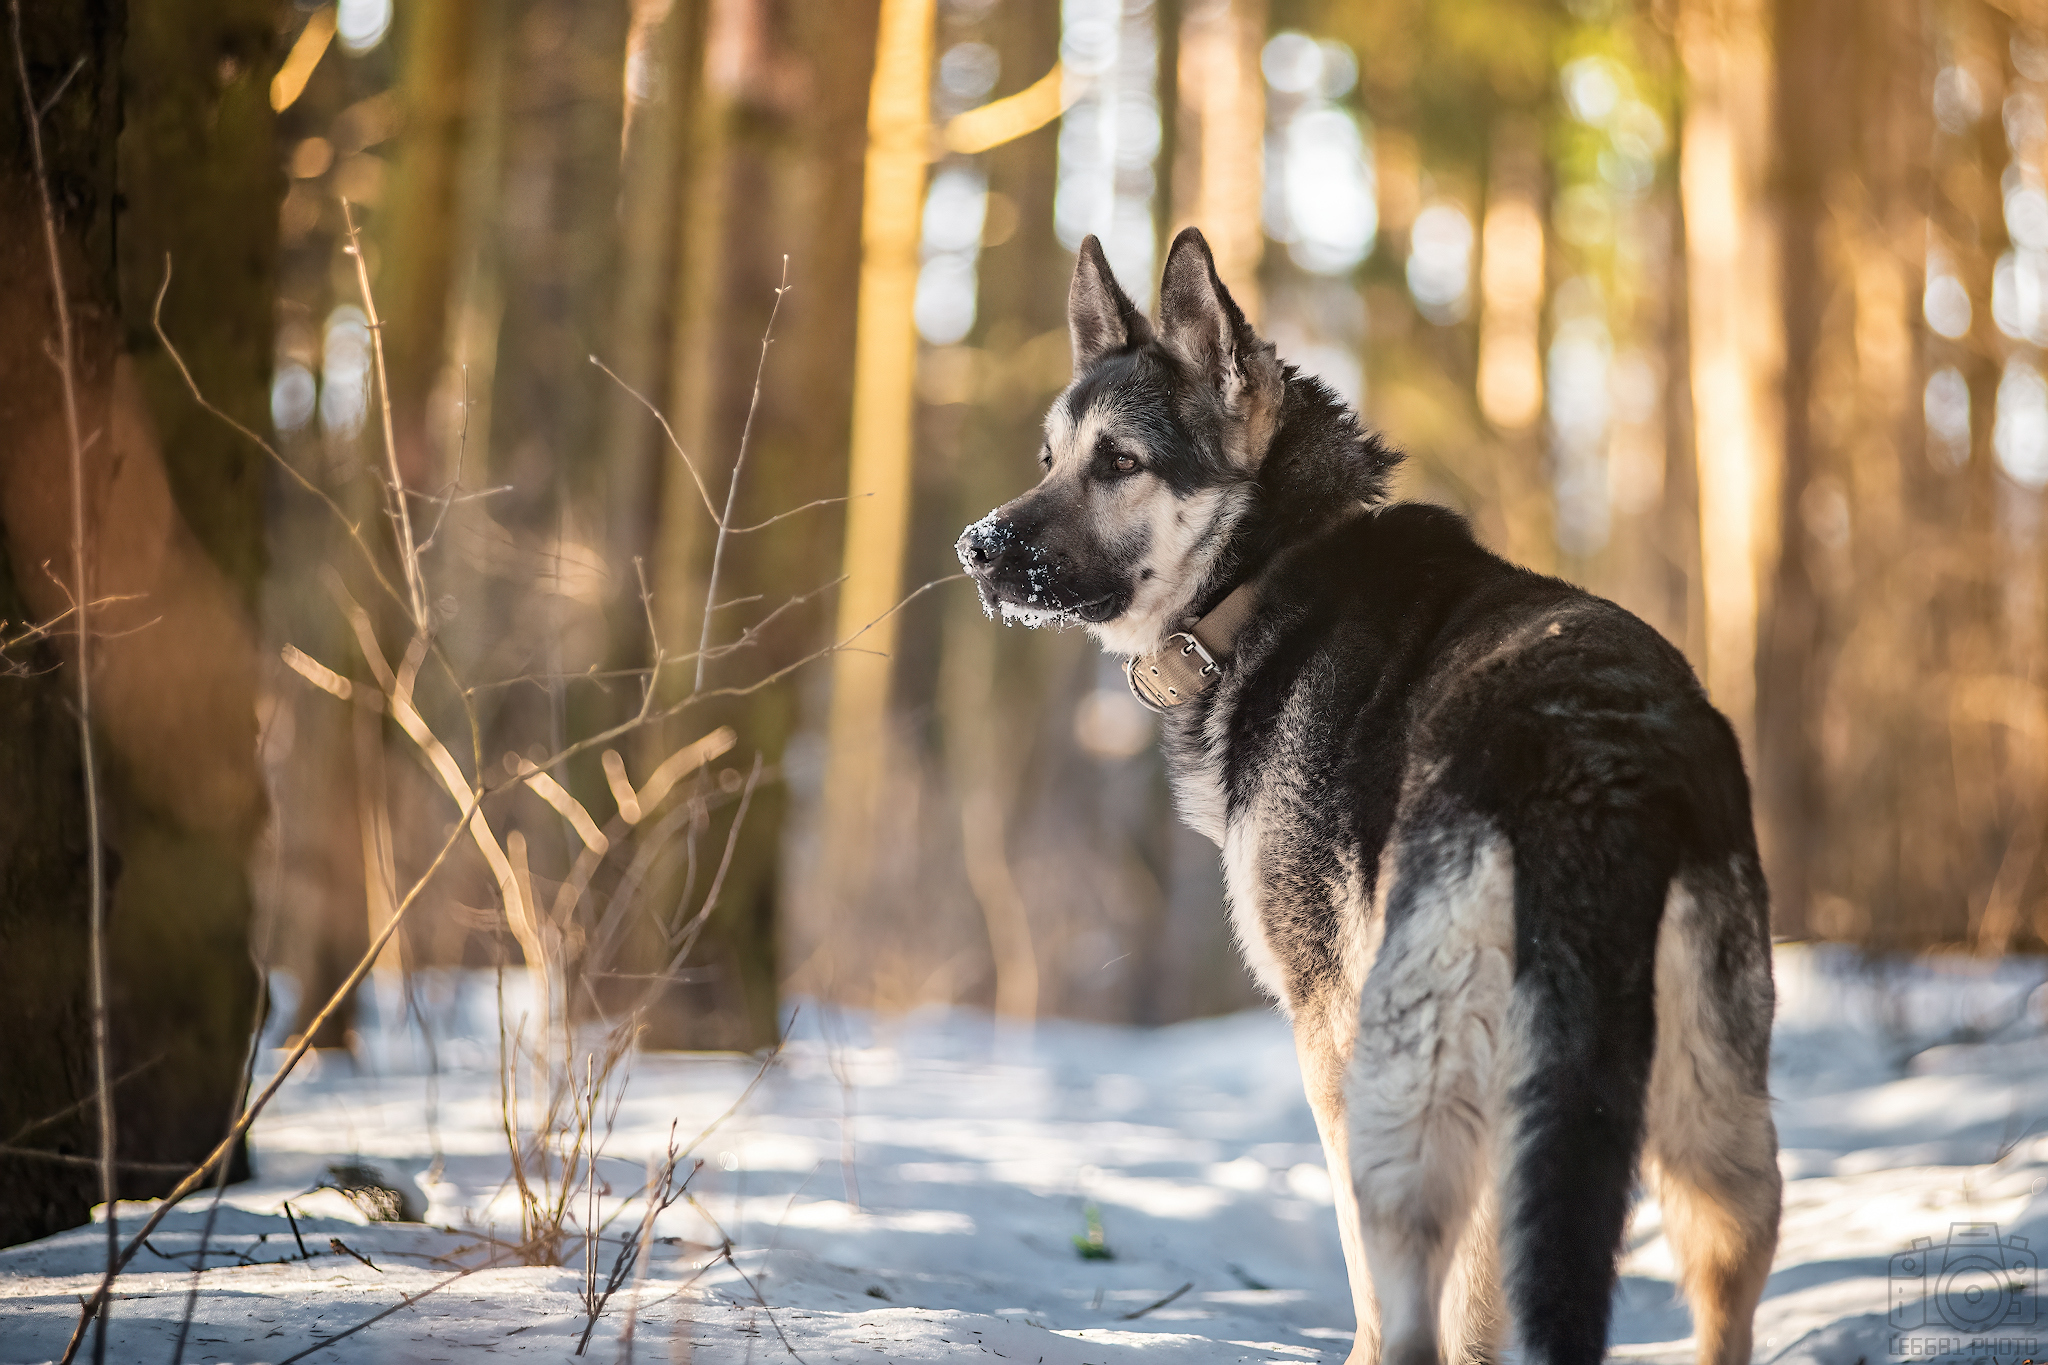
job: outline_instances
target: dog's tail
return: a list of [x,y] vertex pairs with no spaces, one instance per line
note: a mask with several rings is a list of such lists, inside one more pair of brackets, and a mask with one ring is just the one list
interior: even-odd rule
[[1752,1320],[1774,1253],[1782,1184],[1766,1083],[1773,996],[1769,953],[1767,893],[1754,856],[1739,855],[1682,872],[1667,902],[1656,955],[1657,1042],[1649,1087],[1646,1143],[1663,1217],[1693,1316],[1698,1360],[1709,1365],[1748,1365]]
[[1531,1365],[1595,1365],[1605,1354],[1611,1301],[1641,1143],[1656,1034],[1653,963],[1658,930],[1673,873],[1667,832],[1651,812],[1599,805],[1559,810],[1549,828],[1523,829],[1514,857],[1516,966],[1507,1033],[1512,1051],[1506,1076],[1500,1228],[1503,1281],[1517,1337]]

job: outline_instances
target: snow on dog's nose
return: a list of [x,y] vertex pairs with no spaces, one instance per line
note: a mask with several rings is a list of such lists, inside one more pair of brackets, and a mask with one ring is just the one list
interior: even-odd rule
[[1002,552],[1015,538],[1014,528],[996,512],[991,512],[968,526],[956,543],[956,554],[963,568],[978,579],[992,572]]

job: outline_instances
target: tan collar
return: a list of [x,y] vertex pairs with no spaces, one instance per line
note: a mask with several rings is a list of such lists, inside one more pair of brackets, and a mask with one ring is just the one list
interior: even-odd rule
[[1127,661],[1124,669],[1132,693],[1148,708],[1158,713],[1183,704],[1212,687],[1234,652],[1235,639],[1252,617],[1258,601],[1252,580],[1239,585],[1189,630],[1172,634],[1160,649]]

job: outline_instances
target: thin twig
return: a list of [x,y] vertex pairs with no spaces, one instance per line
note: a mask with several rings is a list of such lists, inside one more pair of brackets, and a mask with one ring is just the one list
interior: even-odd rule
[[717,599],[717,591],[725,546],[728,538],[741,476],[760,399],[765,366],[781,301],[790,288],[787,283],[788,256],[784,254],[781,281],[775,291],[775,299],[764,331],[749,405],[729,482],[724,514],[719,519],[708,580],[693,691],[703,690],[712,623],[713,604]]
[[[933,589],[950,582],[966,580],[967,574],[958,573],[931,580],[914,590],[841,641],[820,648],[748,684],[694,692],[666,708],[648,710],[620,724],[570,744],[548,758],[536,761],[534,767],[546,770],[558,767],[577,755],[606,744],[653,721],[666,719],[680,714],[694,706],[717,698],[745,696],[763,690],[818,659],[852,648],[853,642]],[[485,795],[492,794],[521,778],[498,779],[484,786]]]
[[426,591],[412,530],[403,477],[396,448],[382,337],[383,323],[377,311],[357,227],[349,201],[345,198],[340,200],[349,244],[343,250],[353,258],[371,339],[379,393],[383,438],[391,490],[389,500],[399,556],[411,597],[412,618],[415,630],[423,636],[428,630]]
[[[659,1212],[650,1193],[649,1204],[641,1225],[638,1248],[634,1257],[633,1278],[625,1326],[622,1335],[622,1351],[623,1365],[632,1365],[640,1300],[650,1262],[654,1225]],[[665,1184],[672,1184],[677,1155],[672,1146],[666,1162]],[[649,1160],[649,1184],[653,1184],[653,1162]]]
[[654,404],[595,355],[590,354],[588,360],[613,380],[648,411],[662,427],[671,445],[685,465],[714,524],[721,524],[717,509],[697,468],[681,444],[667,418]]
[[423,554],[433,546],[445,522],[452,503],[469,498],[479,498],[510,490],[513,485],[504,485],[459,498],[454,495],[460,492],[463,459],[466,449],[466,439],[470,408],[467,365],[461,367],[463,389],[462,406],[462,421],[459,429],[455,465],[451,480],[441,499],[441,507],[433,528],[418,548],[418,553]]
[[1121,1320],[1128,1321],[1136,1320],[1156,1310],[1171,1304],[1191,1289],[1194,1282],[1190,1281],[1158,1300],[1134,1311],[1121,1315]]
[[[63,611],[41,623],[23,623],[22,629],[13,636],[3,635],[8,622],[0,619],[0,671],[16,676],[30,676],[22,670],[23,666],[10,663],[3,656],[23,645],[57,635],[60,626],[72,616],[76,605],[67,605]],[[101,597],[92,605],[99,606],[140,599],[141,594],[116,594]],[[69,587],[52,573],[68,602],[70,598]],[[136,631],[131,629],[100,638],[118,638]]]
[[347,1338],[404,1309],[410,1308],[441,1289],[467,1276],[493,1267],[506,1258],[501,1254],[478,1266],[463,1269],[430,1286],[416,1295],[402,1296],[400,1302],[341,1332],[317,1342],[303,1350],[280,1361],[277,1365],[293,1365]]
[[735,1115],[762,1083],[786,1047],[787,1031],[794,1026],[798,1011],[793,1009],[789,1023],[784,1029],[785,1041],[779,1042],[761,1062],[754,1077],[727,1110],[709,1123],[682,1151],[692,1152],[721,1126]]
[[[170,1365],[182,1365],[183,1352],[196,1309],[201,1276],[206,1268],[206,1257],[221,1206],[230,1168],[229,1161],[218,1163],[212,1197],[196,1253],[193,1278],[181,1318]],[[250,1089],[265,1016],[265,988],[258,959],[252,957],[252,966],[257,968],[258,980],[242,1065],[240,1083],[227,1116],[231,1125]],[[267,937],[263,955],[267,957],[270,945]]]
[[[757,752],[732,823],[729,827],[721,860],[704,901],[694,917],[680,933],[680,942],[663,975],[674,972],[683,965],[708,919],[717,906],[722,885],[732,861],[741,829],[753,795],[763,770],[762,756]],[[646,998],[650,1004],[656,988],[650,987]]]
[[[0,1155],[70,1166],[98,1169],[102,1162],[101,1156],[86,1156],[0,1143]],[[183,1172],[189,1168],[182,1163],[151,1162],[116,1158],[114,1164],[117,1169],[150,1172]]]
[[[358,524],[352,520],[332,496],[311,481],[262,436],[211,402],[199,387],[188,365],[162,326],[161,313],[172,275],[172,258],[166,253],[164,278],[153,307],[152,324],[155,335],[179,371],[195,403],[259,448],[303,489],[319,500],[349,535],[365,567],[381,590],[400,608],[412,612],[406,598],[389,579]],[[429,637],[429,649],[448,679],[462,707],[471,732],[473,754],[481,754],[481,724],[473,708],[471,691],[466,688],[437,637]],[[417,565],[417,551],[412,558]]]
[[[7,1140],[11,1144],[19,1143],[36,1130],[57,1122],[96,1103],[96,1097],[88,1096],[40,1118],[26,1122]],[[153,1057],[132,1067],[114,1079],[113,1083],[116,1088],[145,1071],[161,1063],[168,1054],[160,1051]]]
[[858,494],[835,496],[817,499],[771,516],[760,522],[745,526],[729,528],[732,535],[744,535],[764,529],[781,521],[813,509],[848,502],[855,498],[874,496],[870,491]]
[[362,535],[360,527],[330,495],[307,477],[267,440],[207,398],[180,353],[163,328],[161,312],[172,276],[172,259],[166,252],[164,277],[156,298],[152,314],[152,324],[155,334],[181,375],[191,396],[200,407],[220,420],[262,450],[305,491],[323,503],[355,544],[365,565],[383,591],[402,608],[407,606],[406,598],[384,573],[375,552]]
[[[22,35],[20,0],[10,0],[11,27],[57,324],[58,368],[70,455],[71,533],[75,581],[77,718],[86,812],[89,911],[91,1020],[99,1147],[100,1191],[106,1210],[107,1278],[112,1280],[120,1250],[116,1196],[116,1123],[110,1067],[104,873],[95,749],[92,726],[89,606],[92,597],[87,570],[84,499],[84,445],[79,418],[74,339],[54,206],[50,191],[41,135],[43,112],[33,97]],[[101,1296],[93,1359],[104,1361],[107,1317],[105,1296]],[[52,105],[83,64],[83,56],[51,96]]]
[[[46,117],[82,69],[86,63],[86,56],[82,54],[37,109],[37,118]],[[23,88],[26,92],[26,81]]]
[[311,1260],[311,1254],[306,1247],[294,1213],[288,1201],[282,1201],[281,1207],[287,1218],[302,1260]]
[[[699,656],[693,652],[670,656],[664,649],[657,649],[658,663],[645,667],[606,670],[590,669],[575,673],[527,673],[473,685],[467,689],[468,696],[526,684],[584,681],[601,683],[613,679],[638,678],[645,682],[658,674],[662,668],[692,662]],[[785,614],[843,583],[846,577],[842,575],[804,593],[798,594],[786,600],[727,644],[711,647],[707,656],[716,660],[754,645],[766,628]]]
[[329,1240],[330,1247],[336,1251],[347,1255],[379,1274],[385,1273],[377,1266],[368,1257],[350,1247],[337,1236],[331,1236]]
[[[785,1349],[800,1365],[804,1365],[803,1359],[796,1351],[781,1328],[772,1308],[768,1305],[755,1284],[732,1256],[732,1245],[728,1241],[723,1252],[724,1257],[753,1294],[757,1303],[770,1322]],[[289,1365],[288,1361],[280,1365]]]

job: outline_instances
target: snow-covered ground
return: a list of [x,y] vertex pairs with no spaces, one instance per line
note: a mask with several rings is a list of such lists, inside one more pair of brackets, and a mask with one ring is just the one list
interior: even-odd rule
[[[1049,1022],[1022,1036],[969,1011],[933,1011],[890,1022],[804,1009],[782,1058],[738,1112],[703,1141],[695,1197],[662,1217],[646,1281],[614,1297],[592,1335],[588,1356],[619,1359],[629,1317],[640,1358],[724,1362],[918,1360],[980,1352],[1035,1365],[1144,1361],[1341,1361],[1352,1325],[1326,1175],[1283,1022],[1262,1012],[1150,1031]],[[1783,949],[1774,1086],[1787,1186],[1781,1248],[1757,1325],[1757,1360],[1836,1365],[1977,1356],[2038,1360],[2039,1308],[2024,1256],[2048,1245],[2048,963],[1921,960],[1876,972],[1837,950]],[[338,1065],[293,1077],[255,1129],[258,1178],[227,1195],[185,1360],[279,1363],[387,1309],[391,1315],[308,1359],[324,1363],[570,1358],[585,1325],[583,1256],[555,1268],[488,1264],[481,1227],[517,1235],[500,1120],[489,982],[447,982],[436,1103],[407,1036],[370,1032],[362,1073]],[[604,1150],[616,1189],[631,1190],[671,1130],[693,1135],[733,1105],[757,1070],[746,1058],[640,1055]],[[61,1351],[104,1245],[96,1226],[0,1253],[0,1362],[48,1361]],[[120,1281],[107,1359],[169,1362],[206,1206],[202,1197],[173,1213]],[[1631,1232],[1612,1336],[1615,1357],[1655,1362],[1690,1359],[1689,1329],[1655,1202],[1643,1202]],[[421,1190],[428,1224],[372,1223],[335,1191],[304,1193],[343,1160],[378,1166],[393,1184]],[[1940,1320],[1992,1310],[2012,1310],[1982,1349]],[[1886,1321],[1896,1296],[1905,1314],[1934,1312],[1930,1329],[1901,1337]],[[1984,1276],[1979,1234],[1952,1226],[1990,1223],[2005,1240]],[[1108,1259],[1082,1256],[1092,1214]]]

